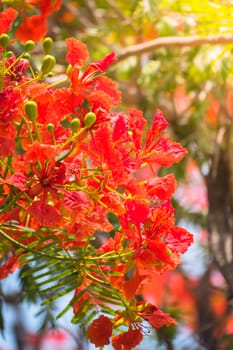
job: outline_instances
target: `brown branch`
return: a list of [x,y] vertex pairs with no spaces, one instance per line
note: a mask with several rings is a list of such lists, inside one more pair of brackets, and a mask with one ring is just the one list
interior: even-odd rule
[[204,37],[198,36],[186,36],[188,37],[174,36],[160,37],[149,41],[134,45],[128,47],[119,52],[118,57],[118,61],[123,60],[130,56],[136,55],[140,55],[146,53],[154,51],[156,49],[161,48],[184,47],[194,47],[206,44],[212,45],[216,45],[233,44],[233,34],[220,34],[218,35],[212,35]]

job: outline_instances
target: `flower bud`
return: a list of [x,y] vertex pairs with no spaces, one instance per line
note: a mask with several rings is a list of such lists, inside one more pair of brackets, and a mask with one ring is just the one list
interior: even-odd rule
[[76,132],[77,130],[80,126],[80,120],[78,118],[74,118],[71,122],[71,127],[72,131]]
[[14,53],[13,51],[7,51],[6,55],[8,59],[9,58],[11,57],[15,54]]
[[31,59],[31,56],[27,51],[23,56],[24,59],[29,60]]
[[32,51],[35,46],[35,42],[31,40],[28,40],[24,45],[24,50],[27,52]]
[[49,123],[47,126],[48,131],[52,133],[53,133],[54,129],[55,128],[53,123]]
[[30,101],[26,102],[24,106],[26,114],[29,118],[30,120],[35,121],[37,117],[38,113],[38,109],[37,104],[35,101]]
[[53,42],[52,38],[48,37],[46,37],[43,41],[43,46],[45,54],[47,54],[51,51],[53,44]]
[[84,124],[85,128],[89,128],[95,123],[96,119],[96,114],[92,112],[90,112],[86,114],[84,118]]
[[45,55],[43,59],[42,64],[40,71],[41,71],[42,75],[45,75],[49,73],[54,67],[56,63],[56,60],[54,56],[50,55]]
[[8,35],[4,33],[5,34],[0,35],[0,46],[5,50],[8,45],[10,41],[10,39]]

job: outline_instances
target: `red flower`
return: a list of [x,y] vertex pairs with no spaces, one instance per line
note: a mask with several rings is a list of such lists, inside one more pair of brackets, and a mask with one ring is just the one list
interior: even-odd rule
[[18,14],[18,12],[14,9],[10,7],[0,13],[0,35],[8,31],[9,31],[10,28],[12,23],[13,23]]
[[109,338],[111,337],[112,333],[112,323],[110,319],[108,317],[101,315],[98,319],[94,320],[90,325],[87,330],[87,335],[90,342],[95,344],[96,347],[101,347],[110,343]]
[[31,186],[29,191],[29,195],[33,197],[39,194],[39,193],[43,193],[43,198],[46,198],[49,191],[54,197],[57,197],[58,186],[63,184],[65,180],[65,165],[62,163],[57,163],[54,161],[49,161],[51,162],[46,162],[38,168],[34,163],[31,167],[33,173],[33,177]]
[[16,38],[22,42],[26,42],[28,40],[32,40],[36,42],[40,41],[42,39],[46,36],[47,32],[47,18],[41,15],[34,15],[30,17],[25,17],[23,18],[23,22],[17,29],[15,33]]

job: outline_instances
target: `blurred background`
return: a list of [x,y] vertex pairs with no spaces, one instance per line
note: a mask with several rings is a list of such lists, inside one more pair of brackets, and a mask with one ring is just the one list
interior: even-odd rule
[[[152,120],[156,109],[161,109],[170,124],[169,131],[171,137],[188,149],[188,154],[183,161],[165,171],[175,174],[178,184],[173,203],[176,208],[176,222],[188,228],[194,235],[195,242],[183,258],[183,264],[176,271],[154,276],[153,281],[145,290],[144,298],[169,311],[179,321],[176,328],[163,328],[156,334],[150,333],[137,349],[192,350],[229,350],[233,349],[233,146],[233,1],[227,0],[208,1],[168,0],[76,0],[63,1],[60,10],[48,16],[47,35],[54,39],[53,53],[56,57],[55,77],[62,78],[65,69],[66,38],[75,37],[87,44],[92,61],[99,59],[111,51],[115,51],[119,61],[108,69],[108,74],[118,83],[122,96],[121,111],[133,106],[142,110],[148,121]],[[40,300],[27,299],[24,303],[19,302],[27,282],[20,278],[21,274],[17,271],[1,283],[1,304],[3,318],[0,323],[3,330],[0,343],[0,350],[83,350],[94,349],[86,341],[82,330],[69,322],[69,312],[55,323],[54,317],[68,299],[64,298],[49,306],[40,307]],[[42,51],[39,43],[34,52],[36,66]],[[35,35],[38,28],[34,27]],[[21,1],[15,1],[16,6]]]

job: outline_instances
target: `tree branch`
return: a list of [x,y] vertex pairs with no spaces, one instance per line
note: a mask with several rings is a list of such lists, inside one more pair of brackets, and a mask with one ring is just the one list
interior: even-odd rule
[[119,61],[123,60],[130,56],[136,55],[140,55],[146,53],[151,52],[156,49],[161,48],[184,47],[194,47],[206,44],[212,45],[216,45],[233,44],[233,34],[221,34],[217,35],[212,35],[204,37],[198,36],[189,36],[185,37],[179,36],[174,36],[160,37],[149,41],[134,45],[128,47],[120,51],[117,56]]

